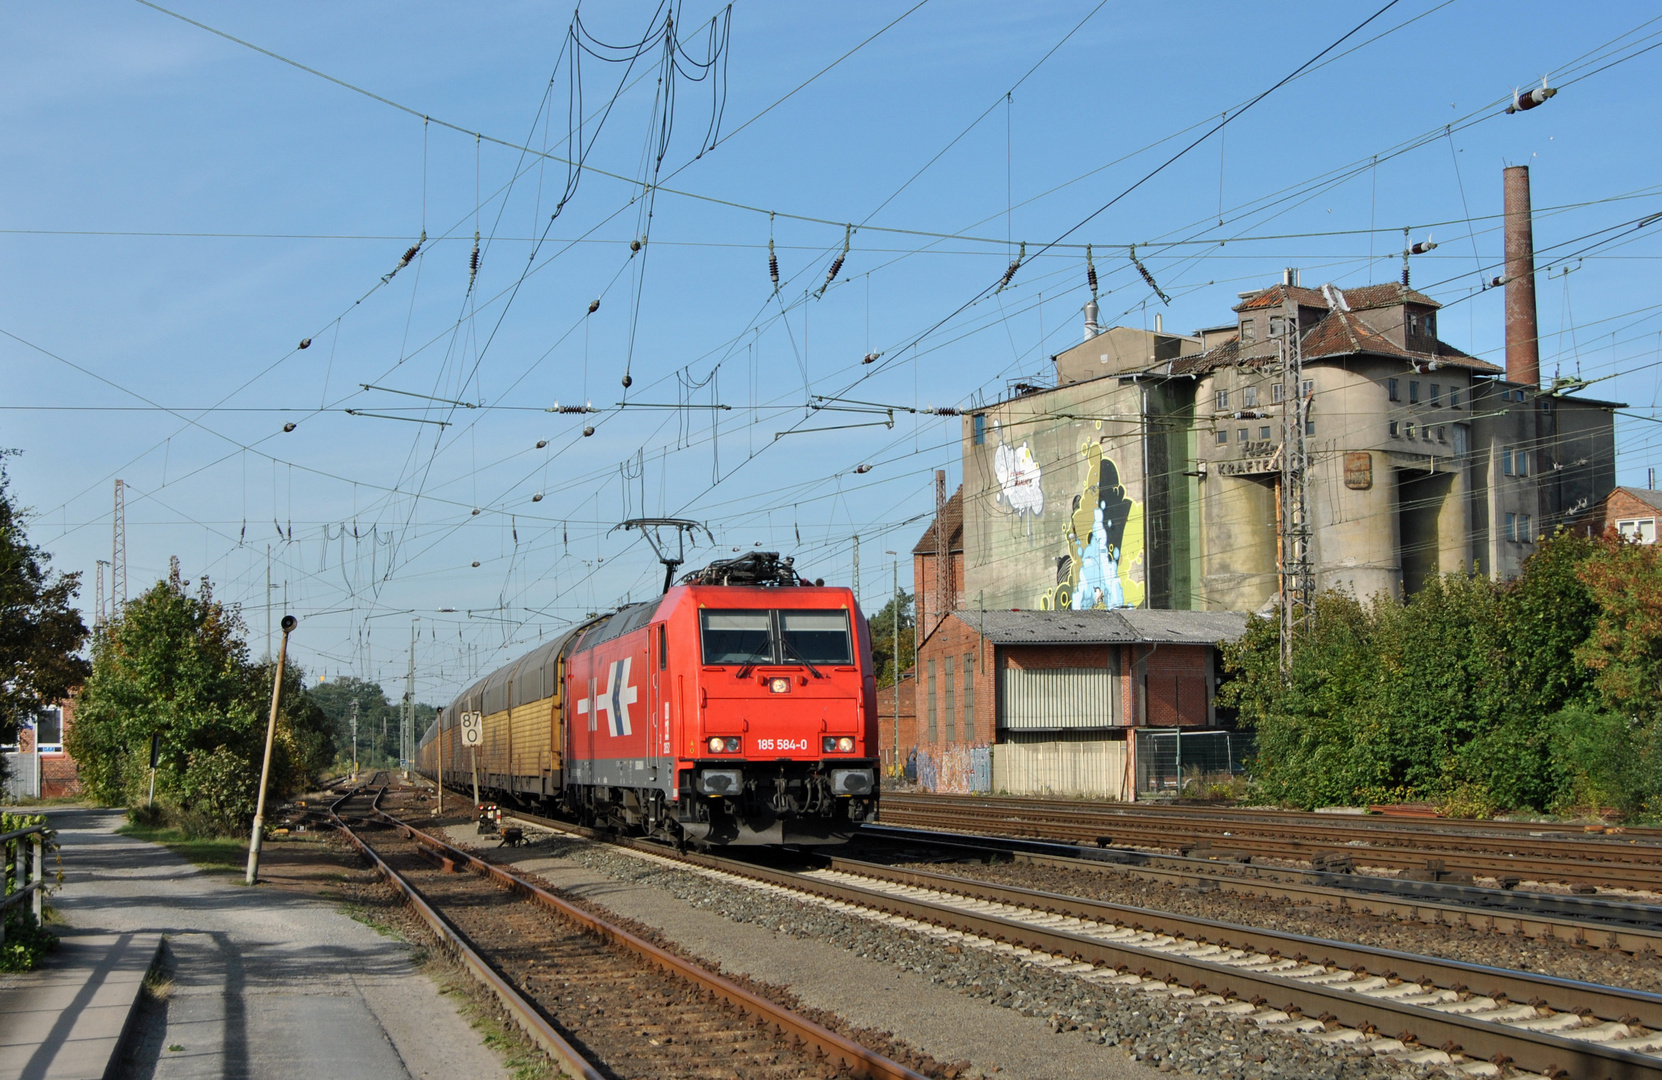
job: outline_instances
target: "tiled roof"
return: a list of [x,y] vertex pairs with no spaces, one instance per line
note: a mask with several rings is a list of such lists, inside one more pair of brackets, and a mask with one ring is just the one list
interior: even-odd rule
[[1234,307],[1235,311],[1257,310],[1272,307],[1280,307],[1289,296],[1302,306],[1324,308],[1330,307],[1320,290],[1278,284],[1245,299]]
[[1662,491],[1632,487],[1617,487],[1612,491],[1624,493],[1636,499],[1657,510],[1662,510]]
[[1246,613],[1173,610],[1122,609],[1076,611],[1068,610],[954,611],[954,616],[996,644],[1096,644],[1131,643],[1212,644],[1240,639],[1246,628]]
[[1428,296],[1398,282],[1388,282],[1340,290],[1351,311],[1390,306],[1407,302],[1430,307],[1435,309],[1443,306]]
[[[1303,356],[1306,361],[1329,360],[1351,355],[1364,354],[1397,358],[1405,362],[1436,362],[1487,374],[1501,373],[1502,368],[1471,356],[1444,342],[1438,341],[1434,352],[1405,349],[1370,327],[1355,312],[1329,310],[1305,332],[1302,340]],[[1278,359],[1278,345],[1272,339],[1253,343],[1227,342],[1204,353],[1180,358],[1170,364],[1169,373],[1176,375],[1202,375],[1225,367],[1271,363]],[[1365,287],[1370,290],[1397,289],[1400,285]],[[1409,300],[1419,295],[1408,290]],[[1363,290],[1346,290],[1347,301],[1351,293]]]
[[[949,544],[949,553],[960,553],[964,551],[963,542],[962,484],[946,502],[943,513],[946,533]],[[933,520],[911,551],[916,555],[938,555],[939,549],[935,532],[936,524]]]

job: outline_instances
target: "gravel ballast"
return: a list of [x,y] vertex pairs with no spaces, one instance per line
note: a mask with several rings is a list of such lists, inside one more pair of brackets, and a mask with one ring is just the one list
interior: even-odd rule
[[[978,1054],[969,1057],[977,1073],[990,1076],[1001,1065],[1005,1076],[1057,1077],[1066,1075],[1055,1056],[1063,1047],[1091,1046],[1123,1053],[1102,1055],[1096,1071],[1077,1075],[1138,1075],[1139,1070],[1123,1071],[1128,1059],[1165,1071],[1217,1078],[1324,1077],[1360,1079],[1431,1076],[1436,1070],[1342,1046],[1316,1043],[1297,1035],[1266,1031],[1167,996],[1092,984],[1003,954],[951,945],[905,930],[650,861],[593,842],[546,835],[514,859],[515,865],[544,875],[555,888],[566,888],[560,866],[577,866],[635,890],[652,890],[733,923],[769,931],[768,938],[739,937],[775,951],[783,945],[767,938],[795,939],[900,970],[929,987],[965,997],[952,1023],[961,1030],[972,1030],[982,1013],[964,1008],[971,1002],[999,1007],[1038,1023],[1053,1036],[1051,1053],[1038,1061],[997,1061]],[[896,1030],[896,1034],[940,1059],[958,1056],[941,1043],[942,1032]],[[612,908],[622,891],[591,888],[583,891],[593,901]],[[682,942],[711,960],[732,963],[732,954],[719,948],[712,954]],[[663,921],[624,909],[618,913],[660,926]],[[792,989],[813,1001],[811,989],[792,981]],[[1111,1060],[1122,1067],[1103,1072]]]

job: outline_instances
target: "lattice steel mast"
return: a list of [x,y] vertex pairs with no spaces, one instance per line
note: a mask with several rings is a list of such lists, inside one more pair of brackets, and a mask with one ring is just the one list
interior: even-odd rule
[[112,618],[124,608],[127,598],[127,581],[124,504],[124,482],[119,478],[114,481],[114,501],[111,588],[110,601]]
[[1314,580],[1310,549],[1311,529],[1309,519],[1309,460],[1306,441],[1310,403],[1302,368],[1302,336],[1296,300],[1290,298],[1281,342],[1282,374],[1283,441],[1281,463],[1279,519],[1280,531],[1279,571],[1281,600],[1281,661],[1283,672],[1290,670],[1294,633],[1307,628],[1313,616]]

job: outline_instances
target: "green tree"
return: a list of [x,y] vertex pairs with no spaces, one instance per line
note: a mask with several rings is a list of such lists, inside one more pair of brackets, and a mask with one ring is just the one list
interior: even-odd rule
[[[358,751],[360,764],[369,767],[382,767],[396,763],[402,702],[390,702],[379,683],[348,676],[341,676],[309,687],[308,694],[328,718],[341,764],[350,764],[352,744],[351,712],[354,702],[358,707]],[[417,740],[438,711],[433,705],[417,702],[415,708]]]
[[885,605],[869,622],[874,668],[879,689],[892,687],[896,679],[895,654],[895,632],[897,619],[899,623],[899,669],[902,673],[915,665],[915,628],[912,610],[913,596],[902,590]]
[[27,540],[27,514],[13,502],[5,466],[6,451],[0,451],[0,742],[14,742],[19,725],[41,707],[63,700],[87,677],[88,663],[79,654],[87,636],[86,626],[71,604],[79,589],[78,573],[50,573],[50,555]]
[[[271,692],[271,668],[249,662],[239,613],[215,600],[206,579],[192,597],[176,571],[124,607],[95,642],[91,667],[67,741],[89,794],[107,804],[135,803],[145,794],[152,735],[159,736],[157,797],[180,811],[188,828],[198,832],[237,832],[252,818]],[[296,789],[333,754],[327,718],[303,691],[304,673],[294,666],[285,674],[285,697],[274,742],[270,797],[281,799]]]

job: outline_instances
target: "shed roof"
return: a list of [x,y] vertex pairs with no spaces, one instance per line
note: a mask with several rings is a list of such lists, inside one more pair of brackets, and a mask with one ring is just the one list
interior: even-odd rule
[[1240,612],[1132,609],[1074,611],[1070,610],[1025,610],[955,611],[954,616],[995,644],[1094,644],[1133,643],[1210,644],[1239,639],[1245,631],[1248,614]]

